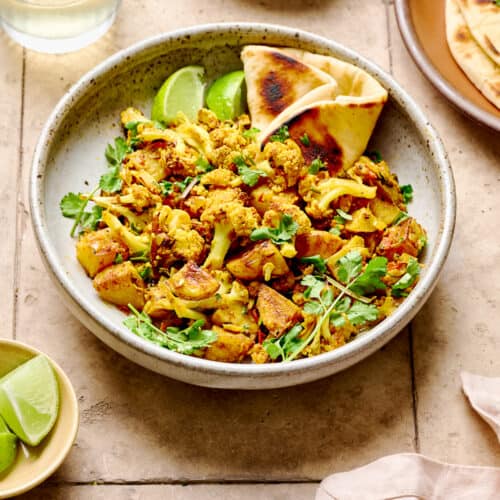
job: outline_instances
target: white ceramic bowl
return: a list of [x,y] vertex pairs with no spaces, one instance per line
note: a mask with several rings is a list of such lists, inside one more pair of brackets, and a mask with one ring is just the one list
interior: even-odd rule
[[[411,320],[431,293],[449,250],[455,221],[455,195],[453,178],[445,151],[436,132],[416,104],[392,78],[374,64],[337,43],[305,32],[278,26],[244,23],[200,26],[158,36],[139,43],[112,56],[80,79],[56,106],[42,132],[34,155],[30,187],[32,220],[43,258],[70,310],[98,337],[112,348],[136,363],[167,376],[198,385],[225,388],[261,389],[287,386],[311,381],[339,371],[359,361],[383,346]],[[87,191],[88,185],[95,185],[105,168],[104,151],[106,144],[118,134],[119,111],[130,105],[149,111],[154,94],[166,77],[176,69],[188,64],[201,64],[207,69],[209,78],[241,67],[239,53],[241,46],[251,43],[297,47],[323,54],[332,55],[360,66],[378,79],[391,94],[371,140],[370,148],[378,149],[398,176],[402,184],[412,183],[415,194],[410,210],[428,231],[429,243],[423,259],[425,267],[417,286],[395,313],[368,332],[341,348],[312,358],[283,363],[261,365],[220,363],[179,354],[149,343],[131,333],[122,325],[123,313],[98,298],[89,279],[75,258],[75,241],[69,237],[71,222],[60,215],[59,200],[68,191]]]

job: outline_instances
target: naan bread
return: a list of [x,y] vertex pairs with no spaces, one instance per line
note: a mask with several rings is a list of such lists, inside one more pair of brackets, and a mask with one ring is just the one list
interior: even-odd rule
[[463,16],[472,35],[489,57],[498,65],[500,65],[500,6],[496,5],[492,0],[458,0],[458,5]]
[[490,100],[496,107],[500,108],[500,66],[490,59],[472,36],[459,7],[459,2],[464,0],[447,0],[446,7],[446,34],[449,48],[454,58],[467,76],[489,101]]
[[313,89],[328,83],[335,84],[334,80],[327,74],[298,60],[287,55],[284,51],[271,47],[249,45],[242,50],[241,57],[243,62],[247,89],[247,99],[253,126],[262,130],[268,126],[272,120],[293,103]]
[[[305,65],[319,70],[331,78],[332,83],[317,87],[293,102],[276,117],[259,135],[260,142],[265,143],[282,125],[287,125],[291,138],[295,140],[301,149],[307,163],[319,158],[328,165],[329,172],[333,173],[343,168],[347,168],[354,163],[365,150],[380,113],[387,99],[387,91],[372,77],[362,69],[332,57],[319,55],[296,49],[280,49],[286,56]],[[299,139],[306,134],[309,140],[305,144]],[[253,125],[252,105],[249,97],[249,106]]]

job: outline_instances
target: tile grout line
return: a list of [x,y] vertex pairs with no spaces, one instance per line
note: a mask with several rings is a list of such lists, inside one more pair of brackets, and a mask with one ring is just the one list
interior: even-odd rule
[[387,45],[389,61],[389,71],[391,75],[393,75],[393,71],[392,48],[392,43],[390,27],[390,21],[389,4],[384,0],[384,5],[386,17],[386,23],[387,41]]
[[[420,445],[418,419],[418,397],[416,383],[413,334],[413,320],[408,325],[408,346],[410,369],[411,390],[412,402],[412,409],[414,433],[413,446],[415,452],[420,453]],[[391,1],[384,0],[386,16],[387,44],[388,49],[390,74],[393,75],[392,41],[390,25],[390,12],[389,10],[394,3]]]
[[15,341],[17,330],[18,300],[20,278],[20,255],[22,232],[24,213],[24,207],[22,202],[23,192],[23,181],[22,177],[24,156],[23,151],[24,126],[25,96],[26,55],[26,49],[22,48],[22,55],[21,93],[21,103],[19,127],[20,127],[19,140],[19,146],[18,163],[16,185],[16,220],[15,243],[14,265],[13,288],[14,294],[12,324],[12,337]]
[[415,367],[414,358],[413,325],[411,321],[408,326],[409,336],[409,352],[410,358],[411,380],[412,402],[413,410],[414,432],[414,448],[416,453],[420,453],[420,441],[419,437],[418,414],[418,396],[416,384]]
[[50,480],[47,481],[40,487],[45,488],[63,486],[77,487],[82,486],[152,486],[156,485],[173,486],[191,486],[230,485],[275,485],[298,484],[319,484],[322,480],[314,479],[266,480],[247,480],[229,479],[230,480],[177,479],[165,480],[155,479],[149,480],[138,480],[134,481],[120,480],[101,481],[97,480],[90,481]]

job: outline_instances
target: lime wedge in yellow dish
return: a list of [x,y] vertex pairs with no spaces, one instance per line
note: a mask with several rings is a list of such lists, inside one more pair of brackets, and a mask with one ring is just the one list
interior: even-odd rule
[[226,74],[215,81],[210,87],[208,91],[206,100],[208,108],[213,111],[220,120],[228,120],[236,118],[246,111],[246,95],[245,76],[243,71],[239,70]]
[[154,100],[151,115],[151,119],[169,124],[175,120],[179,111],[183,113],[191,120],[196,119],[198,110],[203,108],[205,87],[204,79],[205,71],[203,67],[191,65],[181,68],[168,77],[159,90]]
[[17,437],[11,433],[2,417],[0,417],[0,474],[11,466],[14,461],[16,457],[17,447]]
[[0,380],[0,413],[10,429],[23,441],[32,446],[37,446],[50,431],[55,423],[59,409],[59,389],[56,376],[50,363],[44,355],[38,355],[10,372]]

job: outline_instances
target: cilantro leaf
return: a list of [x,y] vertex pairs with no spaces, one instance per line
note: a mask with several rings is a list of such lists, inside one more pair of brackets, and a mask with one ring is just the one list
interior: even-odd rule
[[413,188],[411,184],[406,184],[408,185],[404,185],[400,186],[400,190],[402,195],[404,204],[407,204],[413,200]]
[[269,239],[276,244],[282,244],[291,241],[297,231],[299,226],[290,215],[284,214],[281,219],[277,228],[261,227],[253,230],[250,236],[251,241],[256,241]]
[[305,340],[300,338],[299,336],[303,329],[302,325],[296,324],[285,334],[279,338],[267,338],[262,345],[270,357],[274,360],[280,357],[285,360],[294,352],[298,349],[300,351],[305,344]]
[[307,287],[303,294],[307,298],[319,299],[324,288],[326,283],[322,280],[312,275],[307,275],[301,280],[300,284]]
[[90,211],[91,212],[83,212],[80,221],[80,225],[82,229],[87,229],[96,230],[102,218],[102,214],[103,210],[101,206],[94,205]]
[[364,270],[351,285],[350,288],[356,294],[361,296],[371,294],[378,290],[384,290],[387,286],[379,279],[383,277],[387,274],[387,258],[378,256],[371,259]]
[[318,157],[313,160],[310,165],[308,170],[309,174],[316,175],[320,170],[326,166],[324,162]]
[[272,135],[271,136],[269,140],[272,142],[280,142],[284,143],[290,136],[288,128],[288,126],[284,125],[281,127]]
[[356,300],[351,307],[347,312],[347,317],[353,326],[358,326],[368,322],[374,321],[378,319],[379,313],[378,308],[373,304],[365,304]]
[[82,211],[83,211],[87,203],[87,199],[83,198],[78,194],[71,192],[65,195],[61,200],[60,204],[60,208],[63,216],[69,218],[74,218]]
[[312,264],[317,272],[323,275],[326,271],[326,259],[324,259],[319,255],[312,255],[314,256],[309,256],[300,258],[300,262],[303,263],[308,264]]
[[260,177],[267,177],[267,174],[261,170],[248,168],[250,167],[242,166],[244,167],[238,167],[238,173],[242,179],[243,183],[251,187],[255,186],[258,181]]
[[105,156],[110,166],[120,166],[123,160],[126,155],[132,152],[132,150],[123,137],[117,137],[114,141],[114,147],[110,144],[107,145],[105,152]]
[[101,219],[102,211],[102,207],[94,206],[90,212],[85,212],[85,211],[90,199],[97,189],[97,187],[90,195],[83,197],[80,193],[76,194],[71,192],[66,194],[61,200],[60,207],[62,214],[65,217],[74,219],[74,223],[71,230],[70,235],[73,236],[79,224],[84,229],[96,229]]
[[99,183],[99,187],[105,192],[114,193],[119,191],[122,187],[122,181],[119,174],[120,172],[120,168],[118,164],[109,168],[107,172],[101,176]]
[[344,283],[348,283],[360,273],[362,268],[362,257],[359,251],[355,250],[352,250],[340,259],[337,265],[337,274],[340,280]]
[[312,301],[310,301],[305,303],[303,309],[305,313],[318,315],[323,313],[324,309],[322,305],[318,302]]
[[199,156],[197,160],[195,162],[196,169],[198,173],[206,173],[211,171],[215,168],[214,166],[210,164],[208,160],[202,156]]
[[118,253],[115,258],[114,260],[114,264],[120,264],[124,262],[124,259],[122,254],[120,253]]
[[210,330],[202,330],[204,320],[197,320],[193,324],[182,330],[175,327],[167,327],[165,332],[158,328],[152,323],[151,319],[146,313],[137,311],[133,306],[128,305],[133,314],[124,320],[123,324],[135,334],[151,342],[174,351],[185,354],[192,354],[198,350],[209,345],[217,339],[217,334]]
[[159,184],[161,190],[161,194],[164,196],[168,196],[172,192],[174,184],[174,183],[167,181],[160,181]]
[[304,134],[300,139],[301,142],[304,146],[309,147],[310,145],[310,140],[307,134],[308,133],[304,133]]
[[417,260],[418,259],[410,258],[407,267],[405,274],[393,285],[392,290],[392,294],[396,297],[400,297],[405,296],[405,290],[409,287],[414,284],[418,277],[420,273],[420,266]]
[[246,162],[244,158],[240,155],[233,160],[236,165],[238,170],[238,174],[241,178],[243,183],[252,187],[257,183],[260,177],[267,177],[267,174],[261,170],[257,169],[251,169]]
[[256,128],[257,127],[253,127],[247,130],[246,130],[242,133],[243,137],[248,138],[246,139],[254,140],[259,133],[260,133],[260,129]]

